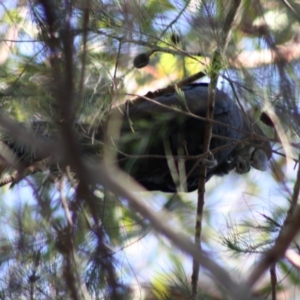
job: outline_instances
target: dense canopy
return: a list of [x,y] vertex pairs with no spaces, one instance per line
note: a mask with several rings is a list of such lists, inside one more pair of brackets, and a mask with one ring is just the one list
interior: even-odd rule
[[300,83],[299,52],[300,12],[299,1],[265,0],[98,0],[88,1],[35,0],[9,0],[0,2],[0,169],[3,173],[0,182],[0,215],[1,299],[176,299],[178,290],[182,299],[252,299],[253,293],[260,298],[295,300],[299,294],[299,231],[300,209],[298,205],[300,190],[299,147],[300,111],[299,107]]

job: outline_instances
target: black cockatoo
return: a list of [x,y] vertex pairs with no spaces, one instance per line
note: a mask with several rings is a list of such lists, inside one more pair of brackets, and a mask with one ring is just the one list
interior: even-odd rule
[[119,147],[122,153],[127,152],[128,156],[119,154],[119,165],[145,187],[149,190],[158,190],[166,192],[175,192],[180,185],[189,192],[197,189],[198,185],[200,167],[202,163],[208,164],[206,182],[214,175],[223,175],[234,169],[241,174],[248,172],[251,167],[264,171],[271,156],[271,146],[266,140],[257,138],[257,136],[265,137],[258,125],[254,124],[250,116],[246,117],[239,107],[226,93],[217,88],[215,96],[214,119],[210,149],[213,155],[213,160],[209,161],[198,157],[203,154],[202,147],[204,138],[205,124],[208,96],[208,83],[195,83],[183,87],[179,93],[174,92],[160,96],[151,101],[129,104],[126,111],[121,132],[121,141]]
[[[201,158],[206,122],[206,114],[208,95],[208,84],[196,83],[182,87],[180,92],[175,92],[156,97],[151,101],[128,102],[123,108],[123,120],[120,132],[120,138],[113,144],[117,149],[119,166],[148,190],[157,190],[165,192],[176,192],[179,188],[189,192],[197,189],[198,185],[200,167],[204,162],[207,166],[207,181],[214,175],[223,175],[234,169],[241,174],[248,172],[251,166],[259,170],[265,170],[271,155],[271,147],[262,132],[256,124],[252,124],[251,117],[247,118],[236,104],[227,94],[220,90],[216,89],[215,100],[214,117],[210,150],[213,156],[209,158]],[[83,155],[90,156],[101,153],[99,149],[103,143],[105,128],[100,126],[87,134],[87,125],[77,124],[78,140]],[[45,157],[36,157],[29,153],[29,149],[22,147],[15,141],[3,134],[1,139],[15,154],[24,165],[29,165]],[[37,135],[45,136],[45,132],[48,132],[46,138],[54,138],[44,122],[34,121],[32,126]],[[5,166],[5,159],[3,158],[0,163]]]

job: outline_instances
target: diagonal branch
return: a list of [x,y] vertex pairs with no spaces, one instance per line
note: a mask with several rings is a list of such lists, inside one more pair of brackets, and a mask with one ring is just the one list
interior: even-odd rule
[[211,259],[209,254],[202,250],[185,236],[172,229],[167,222],[159,217],[148,204],[137,198],[136,193],[132,193],[131,190],[136,191],[143,190],[143,188],[130,179],[124,172],[117,168],[101,164],[97,165],[89,163],[86,163],[86,180],[91,184],[102,184],[118,196],[127,200],[130,207],[136,212],[140,214],[146,220],[148,220],[156,231],[167,238],[176,247],[185,253],[193,257],[195,261],[203,266],[211,275],[224,289],[233,300],[250,300],[250,291],[246,285],[238,283],[231,278],[227,271]]
[[297,178],[294,187],[291,204],[285,220],[281,230],[275,242],[274,246],[270,250],[265,253],[260,262],[252,271],[249,276],[248,281],[249,287],[253,287],[254,285],[269,268],[279,260],[283,258],[289,246],[298,234],[300,230],[300,205],[297,205],[297,201],[299,197],[300,191],[300,164],[298,167]]

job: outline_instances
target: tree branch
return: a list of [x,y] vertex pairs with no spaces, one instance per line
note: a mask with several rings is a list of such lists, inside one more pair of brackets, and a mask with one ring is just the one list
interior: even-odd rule
[[183,235],[175,231],[167,224],[166,220],[162,220],[150,207],[147,203],[137,198],[136,195],[131,192],[131,190],[138,191],[138,190],[142,191],[144,189],[132,180],[122,171],[117,168],[100,164],[98,165],[86,163],[86,180],[91,184],[102,184],[118,196],[127,200],[130,206],[135,212],[139,213],[142,217],[150,222],[155,230],[167,238],[176,247],[193,258],[196,262],[202,265],[205,269],[209,271],[214,279],[221,284],[230,297],[235,300],[251,300],[250,291],[246,285],[235,282],[227,272],[220,266],[217,263],[210,259],[209,254],[202,250]]
[[273,63],[285,62],[289,63],[299,59],[300,57],[300,51],[299,42],[294,41],[285,44],[276,46],[276,51],[271,49],[267,49],[252,51],[244,51],[237,55],[229,58],[229,67],[235,69],[239,69],[244,68],[248,69],[260,67],[275,64]]
[[300,188],[300,164],[298,167],[297,178],[294,187],[291,204],[285,220],[281,230],[277,238],[273,247],[268,251],[264,255],[259,263],[252,271],[247,281],[249,285],[249,287],[253,287],[254,285],[268,269],[284,256],[289,246],[299,232],[300,228],[300,205],[296,204],[299,196]]
[[[215,96],[219,73],[222,68],[222,57],[219,51],[225,52],[231,35],[231,30],[239,9],[241,1],[239,0],[233,1],[226,18],[223,27],[220,46],[214,53],[210,66],[209,74],[211,80],[209,85],[206,118],[207,118],[205,128],[204,138],[202,148],[203,146],[203,153],[210,153],[210,144],[212,136],[212,131],[213,123],[208,120],[213,120],[214,116]],[[200,169],[198,188],[198,194],[197,209],[195,229],[195,243],[201,250],[201,238],[203,210],[205,199],[205,188],[207,168],[203,163]],[[192,299],[197,299],[198,280],[200,265],[194,257],[193,261],[192,286]]]

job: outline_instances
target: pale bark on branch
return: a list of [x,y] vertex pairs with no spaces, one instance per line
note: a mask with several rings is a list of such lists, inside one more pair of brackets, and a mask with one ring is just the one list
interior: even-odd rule
[[248,69],[261,67],[263,66],[270,65],[276,63],[285,62],[290,63],[299,59],[300,59],[300,44],[295,41],[282,45],[276,46],[276,52],[271,49],[267,49],[252,51],[244,51],[234,57],[229,58],[229,67],[235,69],[248,68]]

